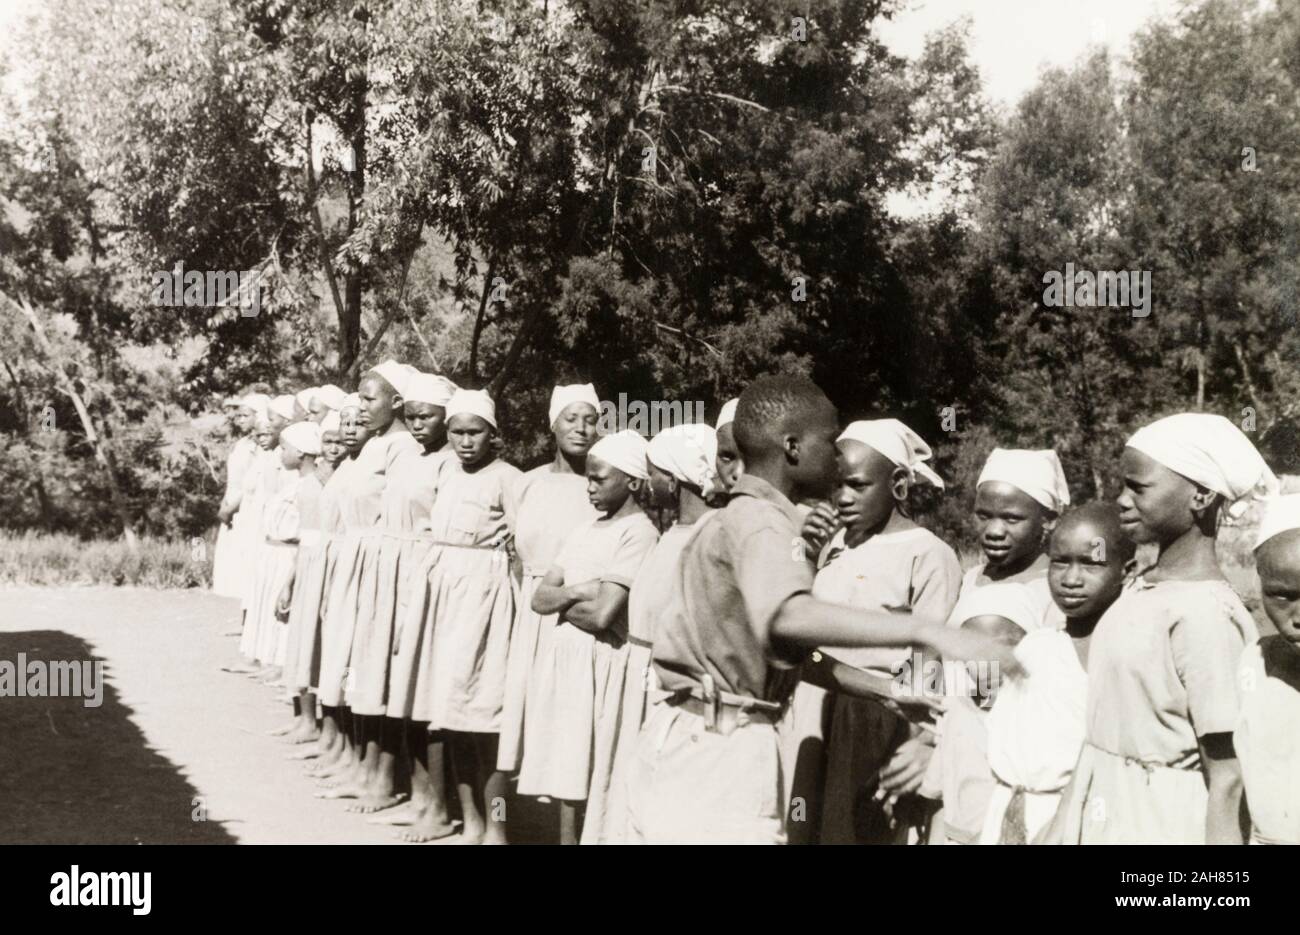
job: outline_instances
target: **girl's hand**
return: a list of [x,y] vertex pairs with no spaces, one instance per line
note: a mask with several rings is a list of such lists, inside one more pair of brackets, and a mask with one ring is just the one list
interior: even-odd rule
[[837,512],[827,501],[819,502],[806,518],[800,533],[811,550],[814,557],[819,554],[841,525]]
[[956,660],[988,663],[999,678],[1018,677],[1024,675],[1024,670],[1014,653],[1014,647],[971,630],[933,624],[925,626],[920,632],[922,640],[944,660]]
[[277,618],[283,621],[288,619],[292,601],[292,590],[290,586],[286,586],[281,592],[276,603],[275,614]]

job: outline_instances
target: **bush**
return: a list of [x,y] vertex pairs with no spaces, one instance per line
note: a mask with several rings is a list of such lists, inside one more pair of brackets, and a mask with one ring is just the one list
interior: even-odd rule
[[99,585],[175,588],[209,587],[211,578],[212,543],[206,540],[191,545],[188,541],[162,539],[151,537],[140,539],[138,551],[132,552],[124,540],[83,540],[67,534],[45,534],[30,531],[16,535],[0,535],[0,584],[48,586]]

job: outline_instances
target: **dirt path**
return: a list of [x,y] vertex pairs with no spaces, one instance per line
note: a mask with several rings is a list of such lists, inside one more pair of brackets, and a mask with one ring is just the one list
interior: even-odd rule
[[339,802],[314,799],[315,783],[303,774],[301,764],[284,758],[289,748],[266,733],[288,719],[289,710],[270,688],[219,670],[236,659],[236,639],[220,634],[238,625],[236,602],[201,592],[96,588],[76,589],[0,589],[0,660],[94,660],[105,662],[103,701],[98,707],[86,707],[81,698],[0,697],[0,843],[395,843],[388,829],[367,824],[364,817],[347,813]]

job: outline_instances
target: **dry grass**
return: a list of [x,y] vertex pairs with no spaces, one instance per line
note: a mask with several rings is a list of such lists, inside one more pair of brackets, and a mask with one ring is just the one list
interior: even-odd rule
[[191,544],[183,541],[148,539],[140,540],[138,551],[132,552],[123,540],[82,540],[66,534],[42,534],[29,532],[17,535],[0,534],[0,584],[45,586],[100,585],[176,588],[208,587],[210,583],[212,545],[205,540]]

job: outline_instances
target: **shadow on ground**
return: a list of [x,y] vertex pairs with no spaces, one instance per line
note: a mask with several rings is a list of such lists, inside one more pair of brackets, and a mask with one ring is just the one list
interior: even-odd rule
[[[236,843],[218,821],[194,820],[198,794],[175,764],[151,749],[113,687],[111,666],[105,666],[102,705],[86,708],[81,697],[0,697],[0,844]],[[93,660],[92,648],[83,640],[56,630],[0,633],[0,660],[17,664],[20,652],[30,661]]]

